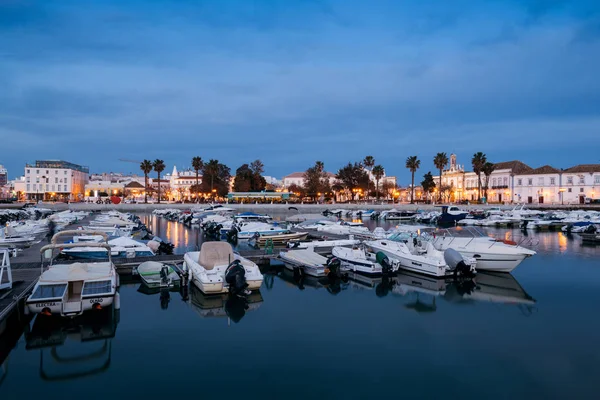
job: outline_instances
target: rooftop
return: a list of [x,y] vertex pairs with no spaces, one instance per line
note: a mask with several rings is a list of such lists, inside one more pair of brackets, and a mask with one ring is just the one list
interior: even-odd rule
[[549,165],[544,165],[544,166],[531,170],[533,171],[527,172],[530,174],[549,174],[560,173],[561,171]]
[[35,164],[26,164],[26,167],[35,168],[43,168],[66,169],[70,169],[90,174],[89,173],[89,167],[80,165],[65,161],[61,160],[36,160]]
[[574,166],[564,170],[563,172],[572,173],[589,173],[600,172],[600,164],[581,164]]
[[[285,178],[303,178],[305,174],[305,172],[295,172],[283,177]],[[337,176],[333,173],[329,172],[325,172],[325,174],[329,177],[334,177]]]
[[526,164],[518,160],[510,161],[495,163],[495,170],[510,169],[513,174],[520,174],[529,173],[534,170]]

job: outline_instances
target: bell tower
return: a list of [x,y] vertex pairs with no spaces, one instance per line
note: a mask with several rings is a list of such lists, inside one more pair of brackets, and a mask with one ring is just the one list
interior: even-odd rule
[[450,169],[451,171],[455,171],[456,169],[456,156],[455,154],[451,154],[450,159]]

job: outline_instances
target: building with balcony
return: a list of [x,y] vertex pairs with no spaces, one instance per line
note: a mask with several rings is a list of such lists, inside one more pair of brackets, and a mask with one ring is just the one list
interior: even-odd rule
[[26,164],[25,169],[25,194],[28,200],[63,201],[78,201],[83,200],[85,193],[85,186],[89,180],[89,168],[72,163],[60,160],[38,160],[33,164]]

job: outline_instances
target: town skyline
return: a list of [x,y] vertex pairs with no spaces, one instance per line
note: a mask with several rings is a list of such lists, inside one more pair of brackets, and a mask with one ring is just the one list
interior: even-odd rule
[[156,1],[142,6],[136,2],[10,2],[0,6],[0,35],[6,55],[0,73],[0,136],[2,140],[2,162],[11,172],[21,168],[23,161],[48,158],[75,159],[95,170],[130,171],[117,159],[162,159],[172,165],[187,165],[190,151],[208,159],[217,159],[233,168],[253,159],[262,159],[269,175],[278,176],[305,169],[317,160],[323,160],[330,171],[371,153],[389,173],[405,183],[410,175],[403,166],[404,158],[417,154],[426,168],[436,152],[455,153],[461,161],[482,150],[493,161],[521,160],[535,166],[549,163],[561,169],[584,161],[598,162],[600,119],[600,34],[596,28],[600,8],[595,1],[562,2],[514,1],[493,3],[464,0],[459,7],[444,1],[300,1],[248,2],[228,0],[208,3]]

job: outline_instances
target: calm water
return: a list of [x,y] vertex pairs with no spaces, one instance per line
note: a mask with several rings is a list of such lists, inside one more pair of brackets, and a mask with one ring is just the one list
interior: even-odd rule
[[[556,233],[529,234],[539,254],[517,268],[513,275],[478,275],[476,283],[449,284],[403,274],[391,282],[361,278],[337,285],[312,279],[297,283],[289,273],[272,265],[260,293],[253,295],[248,305],[228,302],[226,297],[206,297],[192,287],[185,302],[180,293],[142,294],[139,282],[122,282],[120,315],[106,314],[103,321],[82,321],[78,330],[32,323],[25,334],[13,320],[0,341],[0,399],[56,399],[74,395],[88,399],[178,396],[218,396],[226,398],[373,398],[377,396],[431,398],[598,398],[600,359],[598,305],[600,301],[600,247],[583,247],[579,239]],[[178,252],[201,244],[198,231],[146,215],[149,228],[178,246]],[[518,239],[519,231],[494,230],[496,234]]]

